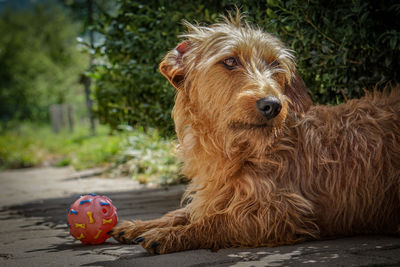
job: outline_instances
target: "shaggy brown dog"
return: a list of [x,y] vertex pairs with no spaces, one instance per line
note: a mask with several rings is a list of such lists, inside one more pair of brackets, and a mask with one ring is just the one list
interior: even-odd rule
[[177,90],[176,101],[173,113],[179,144],[179,155],[184,163],[183,173],[192,179],[185,196],[189,204],[156,220],[124,222],[115,228],[112,234],[117,240],[127,243],[139,243],[151,253],[166,253],[190,249],[211,248],[274,246],[293,243],[310,238],[361,233],[398,233],[400,221],[400,94],[397,89],[389,93],[369,93],[361,100],[352,100],[337,106],[312,106],[303,81],[297,74],[292,53],[278,39],[241,21],[239,15],[209,27],[195,26],[187,23],[188,33],[183,36],[185,40],[167,54],[159,68]]

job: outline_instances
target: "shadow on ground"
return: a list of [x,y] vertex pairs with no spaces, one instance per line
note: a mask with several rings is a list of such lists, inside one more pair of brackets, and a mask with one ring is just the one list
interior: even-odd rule
[[[16,226],[18,232],[33,231],[32,238],[27,238],[21,233],[20,241],[26,238],[25,242],[33,242],[31,246],[24,253],[38,258],[37,264],[50,258],[67,258],[57,263],[64,264],[90,266],[222,266],[352,266],[400,266],[400,239],[392,236],[359,236],[348,238],[308,242],[291,246],[284,246],[273,248],[239,249],[226,249],[215,252],[208,250],[187,251],[165,255],[150,256],[139,246],[120,245],[111,239],[102,245],[85,246],[72,239],[69,235],[66,223],[67,208],[76,200],[77,194],[62,198],[52,198],[3,208],[0,212],[0,221],[7,222],[20,218],[24,218],[23,224]],[[119,219],[149,219],[156,218],[180,206],[180,201],[184,188],[179,186],[156,189],[146,189],[118,192],[100,193],[112,199],[114,204],[118,209]],[[2,253],[0,257],[0,264],[7,263],[12,267],[13,253]],[[42,246],[38,245],[35,239],[42,238],[43,232],[51,242],[42,242]],[[79,261],[83,257],[86,261]],[[109,257],[100,258],[100,255]]]
[[[156,189],[146,189],[134,190],[123,192],[101,192],[100,195],[104,195],[112,199],[114,206],[117,207],[119,220],[124,219],[152,219],[161,216],[167,212],[180,207],[180,202],[184,187],[180,186],[167,187]],[[64,198],[52,198],[23,204],[10,206],[2,209],[10,211],[10,215],[16,215],[26,217],[42,217],[41,221],[37,222],[38,225],[44,225],[52,228],[58,225],[64,224],[66,229],[67,213],[70,205],[74,202],[79,195],[74,195]]]

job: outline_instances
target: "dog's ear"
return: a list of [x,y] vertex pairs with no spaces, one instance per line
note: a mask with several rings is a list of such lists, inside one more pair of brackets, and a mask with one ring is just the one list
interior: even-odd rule
[[297,113],[306,113],[312,104],[312,101],[307,92],[307,89],[305,84],[303,80],[296,70],[291,81],[290,82],[286,82],[285,85],[284,94],[288,97],[290,101],[289,106],[290,109]]
[[189,41],[183,41],[174,49],[169,52],[168,53],[160,64],[159,68],[161,73],[166,77],[173,86],[177,89],[181,88],[183,83],[185,74],[183,64],[183,58],[184,56],[190,48],[190,45]]

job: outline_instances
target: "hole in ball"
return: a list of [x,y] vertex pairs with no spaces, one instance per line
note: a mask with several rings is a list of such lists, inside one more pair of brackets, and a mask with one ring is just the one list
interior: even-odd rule
[[104,207],[102,210],[103,213],[107,213],[107,211]]

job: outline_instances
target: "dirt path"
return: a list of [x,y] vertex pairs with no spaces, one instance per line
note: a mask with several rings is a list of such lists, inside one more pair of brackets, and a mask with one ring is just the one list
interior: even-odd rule
[[273,248],[239,249],[227,249],[214,252],[207,250],[190,251],[165,255],[150,256],[139,246],[121,245],[110,239],[104,245],[84,246],[69,236],[66,224],[66,211],[77,195],[91,192],[108,195],[118,209],[119,218],[127,219],[131,218],[148,219],[159,217],[166,212],[178,208],[183,186],[154,189],[145,189],[128,178],[108,179],[97,177],[79,178],[90,176],[90,171],[77,173],[69,168],[39,168],[0,172],[0,266],[174,266],[306,266],[400,266],[400,238],[389,236],[361,236],[331,240],[309,242],[292,246],[285,246]]

